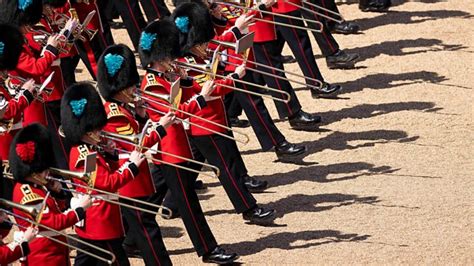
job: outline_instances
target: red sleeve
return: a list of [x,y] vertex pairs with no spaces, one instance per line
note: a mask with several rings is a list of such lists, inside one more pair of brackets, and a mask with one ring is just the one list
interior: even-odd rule
[[50,69],[53,62],[57,57],[57,51],[54,51],[55,47],[47,46],[42,57],[37,58],[29,54],[24,50],[20,55],[19,61],[17,67],[18,70],[28,73],[33,76],[41,76]]
[[72,210],[69,211],[64,213],[44,213],[40,222],[42,224],[51,228],[59,231],[73,226],[76,223],[81,220],[76,212]]
[[[235,87],[234,79],[231,77],[226,77],[228,78],[224,79],[215,80],[215,83],[216,87],[211,95],[214,96],[222,96],[229,93],[233,91],[234,90],[228,87]],[[224,85],[226,86],[221,86],[221,84]]]
[[[130,135],[135,133],[127,118],[124,116],[116,116],[108,118],[107,123],[103,129],[104,131],[123,135]],[[122,148],[128,151],[130,151],[134,150],[134,146],[121,141],[114,141],[117,145],[117,147]],[[125,132],[121,130],[125,130],[128,128],[129,132]]]
[[[14,262],[22,257],[23,257],[22,249],[20,245],[16,245],[12,244],[6,245],[0,245],[0,265],[6,265]],[[13,250],[8,247],[12,245]]]
[[[0,119],[3,119],[8,120],[17,117],[28,107],[30,103],[33,99],[33,95],[28,91],[23,91],[21,95],[18,99],[10,99],[8,102],[8,106],[6,111],[3,116]],[[1,91],[0,93],[0,98],[3,97]]]
[[[122,187],[132,180],[138,173],[138,169],[133,163],[133,166],[128,162],[124,163],[120,168],[115,171],[111,171],[99,161],[99,158],[97,164],[96,177],[94,187],[98,189],[103,190],[110,192],[116,192]],[[85,171],[84,170],[83,163],[79,163],[77,167],[70,170],[81,172]],[[135,166],[136,169],[131,169]],[[76,179],[75,182],[79,182]]]

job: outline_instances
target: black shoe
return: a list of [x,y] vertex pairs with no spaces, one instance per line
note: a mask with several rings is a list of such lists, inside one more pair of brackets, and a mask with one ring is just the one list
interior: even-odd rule
[[248,211],[243,213],[243,219],[248,221],[252,224],[263,225],[267,225],[272,224],[276,217],[276,211],[272,209],[268,210],[266,210],[258,206]]
[[355,53],[347,53],[342,50],[339,50],[334,54],[326,57],[326,62],[329,69],[349,69],[354,68],[358,58],[359,58],[359,54]]
[[360,29],[359,25],[353,22],[350,22],[344,21],[341,23],[336,23],[332,26],[331,31],[332,33],[347,34],[356,34]]
[[132,258],[142,258],[142,256],[140,250],[139,250],[134,247],[132,247],[128,245],[122,244],[122,246],[127,256],[127,257]]
[[314,115],[307,113],[302,110],[299,111],[299,112],[290,118],[289,117],[289,122],[291,127],[296,130],[307,130],[312,131],[318,129],[318,123],[322,122],[321,121],[321,117],[316,115]]
[[391,5],[391,1],[387,0],[369,0],[367,1],[360,1],[359,5],[359,9],[364,12],[384,12],[388,10],[388,9]]
[[250,124],[248,120],[242,120],[238,118],[231,118],[229,119],[230,121],[231,127],[246,128],[250,126]]
[[281,55],[279,61],[284,64],[288,64],[297,62],[295,58],[293,56],[289,55],[285,56],[286,55]]
[[253,193],[260,193],[264,191],[268,186],[268,182],[266,181],[257,180],[254,178],[247,175],[247,176],[244,177],[245,181],[245,185],[250,192]]
[[203,254],[202,261],[205,263],[225,264],[229,264],[237,260],[239,257],[236,253],[232,253],[228,254],[225,250],[218,246],[214,249],[214,250],[204,255]]
[[315,99],[320,98],[328,98],[331,96],[335,96],[333,95],[342,89],[343,88],[339,85],[335,84],[330,84],[326,82],[324,82],[322,87],[320,88],[310,88],[312,97]]
[[302,154],[306,152],[306,147],[302,145],[292,144],[285,140],[281,143],[279,144],[275,147],[275,151],[277,156],[280,160],[285,159],[288,157],[292,157],[297,156]]

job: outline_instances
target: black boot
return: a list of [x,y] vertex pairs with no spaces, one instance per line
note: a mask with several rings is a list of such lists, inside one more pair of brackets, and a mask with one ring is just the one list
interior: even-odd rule
[[284,64],[288,64],[297,62],[295,58],[293,56],[289,55],[281,55],[279,59],[280,62]]
[[305,153],[306,149],[306,147],[302,145],[293,144],[285,140],[281,143],[279,144],[275,147],[275,151],[277,156],[281,161],[285,161],[288,159],[292,159],[296,156],[298,156]]
[[304,130],[312,131],[316,130],[318,127],[318,125],[321,121],[321,117],[316,115],[314,115],[307,113],[302,110],[301,110],[293,116],[289,118],[289,122],[291,127],[296,130],[301,130],[306,131]]
[[315,99],[320,98],[328,98],[332,96],[342,89],[343,88],[339,85],[335,84],[330,84],[326,82],[324,82],[321,88],[310,88],[312,97]]
[[203,254],[202,261],[205,263],[225,264],[229,264],[233,262],[239,258],[239,256],[235,253],[226,253],[226,251],[222,248],[218,246],[214,249],[214,250],[204,255]]
[[360,29],[359,25],[353,22],[344,21],[340,23],[334,23],[330,29],[332,33],[347,34],[356,34]]
[[267,225],[272,224],[276,217],[276,211],[272,209],[268,210],[266,210],[260,207],[256,206],[255,207],[243,213],[243,219],[248,221],[252,224],[263,225]]
[[245,181],[245,185],[250,192],[253,193],[260,193],[264,191],[268,186],[268,182],[266,181],[257,180],[254,178],[247,175],[247,176],[244,177]]
[[332,55],[326,57],[326,62],[329,69],[349,69],[354,68],[358,58],[359,58],[359,54],[355,53],[347,53],[342,50],[338,50],[337,52]]
[[229,119],[231,126],[231,127],[246,128],[250,126],[250,124],[248,120],[242,120],[238,118],[231,118],[233,117],[229,118]]

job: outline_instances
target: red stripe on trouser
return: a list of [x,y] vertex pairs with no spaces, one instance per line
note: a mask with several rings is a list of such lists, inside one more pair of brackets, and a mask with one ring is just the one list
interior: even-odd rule
[[[109,242],[106,242],[107,247],[111,253],[112,252],[114,255],[115,253]],[[119,260],[117,259],[114,261],[116,262],[118,266],[120,266]]]
[[176,167],[175,169],[177,174],[178,180],[180,182],[180,186],[184,196],[187,207],[197,231],[203,244],[205,249],[205,253],[207,253],[209,251],[205,241],[199,228],[196,221],[188,200],[186,192],[183,185],[179,171]]
[[[264,52],[264,54],[267,60],[267,62],[270,67],[275,67],[272,64],[267,52],[265,45],[261,45],[262,48]],[[273,77],[275,80],[277,84],[279,90],[283,91],[283,89],[282,89],[278,79],[274,77]],[[286,106],[290,115],[292,114],[292,111],[288,103],[285,103]],[[276,72],[273,68],[271,73],[276,75]],[[281,96],[284,97],[284,95],[282,92]]]
[[[304,51],[303,47],[301,46],[301,42],[299,37],[296,31],[296,29],[292,28],[293,34],[294,32],[295,37],[297,40],[298,46],[301,52],[305,63],[307,67],[310,71],[311,72],[311,76],[312,78],[316,78],[313,72],[313,70],[310,66],[309,62],[308,62],[306,57]],[[293,23],[292,19],[289,19],[290,24],[293,25]]]
[[[336,50],[329,40],[329,39],[324,29],[322,29],[321,33],[325,39],[327,44],[328,44],[330,48],[334,53]],[[321,19],[315,14],[313,14],[315,20],[320,21]],[[311,10],[315,11],[316,10],[312,7],[311,6]]]
[[[156,253],[150,237],[148,233],[148,232],[143,224],[140,213],[137,209],[136,211],[135,211],[138,218],[138,220],[143,231],[145,236],[146,236],[147,241],[155,259],[158,264],[158,265],[162,265],[161,264]],[[135,206],[136,206],[135,202],[134,205]]]
[[135,25],[137,30],[139,31],[137,32],[141,32],[141,28],[139,27],[138,22],[137,22],[135,17],[132,11],[132,9],[128,0],[126,0],[127,6],[131,17]]
[[[260,114],[260,113],[257,108],[255,104],[251,95],[249,94],[247,94],[247,96],[253,107],[259,119],[263,125],[269,136],[272,140],[273,144],[276,145],[277,143],[267,126],[264,120]],[[244,84],[243,83],[244,89],[247,89],[247,86]]]
[[234,187],[237,191],[242,200],[248,209],[249,208],[251,207],[249,205],[243,196],[233,177],[229,170],[227,165],[220,150],[212,137],[212,135],[208,137],[210,138],[210,139],[218,153],[221,160],[224,165],[227,174],[231,180]]

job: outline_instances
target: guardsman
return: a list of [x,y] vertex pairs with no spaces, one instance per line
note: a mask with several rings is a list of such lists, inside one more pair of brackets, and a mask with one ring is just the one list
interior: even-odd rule
[[[70,153],[69,169],[73,171],[83,172],[85,168],[85,159],[91,152],[97,152],[96,172],[94,181],[91,185],[95,188],[114,193],[138,176],[140,164],[145,160],[143,155],[135,151],[131,153],[130,158],[120,165],[113,143],[109,142],[102,145],[101,131],[107,122],[107,116],[99,94],[91,84],[85,83],[77,83],[69,88],[64,95],[61,104],[61,123],[65,137],[73,146]],[[104,249],[111,251],[116,255],[116,265],[129,265],[129,261],[122,247],[124,232],[120,210],[119,206],[99,199],[96,197],[106,197],[111,200],[115,199],[111,196],[98,193],[81,187],[76,190],[84,194],[90,193],[94,200],[93,206],[89,209],[83,223],[75,225],[75,230],[79,238]],[[78,252],[75,261],[75,265],[96,265],[98,260],[82,252]],[[78,244],[79,247],[91,252],[97,253],[88,246]],[[75,183],[87,184],[81,180],[74,180]],[[71,206],[75,206],[75,202],[71,201]]]
[[[24,111],[34,99],[35,88],[34,87],[34,80],[30,80],[24,84],[19,91],[9,90],[5,84],[7,76],[7,72],[16,68],[22,49],[24,41],[23,36],[17,27],[9,24],[0,24],[0,113],[0,160],[7,160],[9,152],[10,145],[16,133],[22,128],[23,116]],[[11,199],[13,188],[13,181],[2,178],[2,188],[0,192],[2,196]]]
[[[52,140],[49,131],[43,126],[37,123],[34,123],[24,128],[17,133],[10,148],[9,160],[10,170],[16,182],[13,193],[13,201],[22,205],[37,204],[43,202],[50,191],[51,195],[46,200],[46,207],[39,223],[58,231],[71,227],[85,217],[85,212],[92,202],[87,196],[78,201],[76,208],[63,212],[58,203],[53,195],[60,193],[62,185],[59,182],[48,180],[49,168],[55,165],[52,147]],[[39,236],[29,244],[31,253],[22,261],[22,265],[70,265],[69,248],[45,238]],[[48,231],[39,226],[39,232],[55,238],[63,242],[67,241],[65,237],[58,234],[53,231]],[[21,231],[30,226],[30,223],[22,219],[16,219],[17,223],[22,226]],[[17,209],[13,209],[15,213],[27,219],[31,219],[30,215],[23,212]]]
[[[171,109],[165,106],[172,104],[164,100],[170,93],[171,88],[170,79],[177,74],[171,64],[173,60],[179,57],[180,53],[178,30],[173,21],[165,19],[150,23],[144,30],[140,38],[139,52],[142,64],[147,71],[141,86],[141,90],[163,95],[163,97],[151,97],[154,102],[146,101],[151,107],[167,114]],[[161,168],[167,184],[175,200],[189,236],[198,255],[202,256],[203,262],[224,264],[234,262],[239,256],[234,253],[228,253],[223,249],[219,247],[208,225],[203,213],[196,193],[194,189],[195,177],[188,172],[173,166],[162,164]],[[187,134],[182,123],[175,123],[167,129],[167,135],[160,141],[160,150],[170,153],[186,158],[193,158]],[[208,83],[199,94],[184,89],[182,97],[177,109],[192,113],[196,113],[207,106],[206,100],[209,100],[212,89],[212,84]],[[170,156],[162,155],[159,159],[182,166],[188,167],[192,165],[189,161]],[[161,118],[162,114],[148,110],[148,115],[152,121],[158,122]],[[175,116],[183,119],[187,117],[178,111]],[[155,103],[160,101],[164,106]]]
[[9,230],[4,230],[5,227],[11,228],[11,224],[9,223],[9,219],[5,213],[0,211],[0,265],[8,265],[18,260],[23,257],[26,257],[30,253],[29,242],[33,240],[36,237],[37,231],[34,227],[29,227],[25,232],[8,244],[4,244],[2,240],[9,234]]
[[[107,123],[103,130],[109,132],[126,136],[139,135],[148,120],[145,109],[134,101],[136,86],[140,81],[133,52],[126,45],[114,45],[107,48],[100,59],[98,65],[98,85],[100,93],[106,101],[104,105],[107,116]],[[121,210],[127,230],[126,231],[127,243],[133,242],[141,253],[146,265],[170,265],[171,261],[163,242],[161,232],[154,215],[122,207]],[[156,192],[148,164],[144,163],[140,167],[140,173],[135,179],[118,190],[121,195],[145,201]],[[166,130],[174,121],[172,113],[162,117],[158,124],[151,123],[141,144],[145,147],[151,147],[166,135]],[[115,140],[115,144],[119,149],[131,152],[137,148],[133,145]],[[121,164],[129,158],[129,154],[119,154]],[[134,110],[129,106],[134,103]],[[124,250],[132,249],[128,246]],[[125,200],[125,203],[134,204],[129,202]],[[146,208],[148,206],[140,206]]]
[[[258,205],[256,200],[245,185],[244,176],[249,175],[235,141],[215,133],[230,134],[226,129],[214,125],[204,120],[190,117],[190,132],[192,143],[208,162],[220,169],[219,179],[234,207],[237,213],[242,213],[244,219],[256,224],[271,224],[275,218],[276,210],[266,210]],[[201,4],[193,3],[184,3],[177,7],[171,16],[179,30],[182,53],[186,55],[181,61],[203,64],[207,55],[206,50],[208,43],[215,35],[211,20],[211,16],[207,7]],[[227,127],[228,125],[222,96],[231,91],[227,86],[235,86],[235,81],[245,76],[245,65],[236,68],[235,72],[227,76],[227,79],[216,81],[216,87],[211,99],[207,103],[208,107],[199,111],[195,114],[205,119]],[[199,80],[191,80],[190,87],[183,87],[184,91],[188,90],[201,91]],[[191,69],[187,74],[195,78],[202,74]],[[215,132],[210,131],[202,128],[209,128]],[[197,128],[196,124],[202,126]]]

